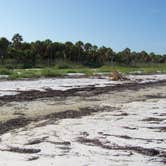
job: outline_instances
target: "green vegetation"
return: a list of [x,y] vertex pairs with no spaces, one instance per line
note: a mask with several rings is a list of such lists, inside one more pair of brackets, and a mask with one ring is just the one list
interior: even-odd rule
[[122,73],[129,74],[129,73],[138,74],[136,73],[141,74],[147,74],[162,73],[166,73],[166,65],[164,64],[153,64],[149,65],[145,64],[139,64],[141,65],[133,66],[121,66],[117,65],[113,67],[109,65],[105,65],[97,69],[97,72],[109,72],[113,70],[116,70]]
[[4,68],[0,68],[0,75],[11,75],[12,73],[12,71],[8,69]]
[[124,74],[153,74],[158,72],[161,73],[166,73],[166,65],[162,64],[158,65],[159,64],[154,64],[150,66],[148,65],[142,65],[133,67],[121,66],[117,65],[115,66],[105,65],[101,67],[95,68],[90,68],[88,67],[75,65],[73,64],[72,68],[59,68],[59,65],[53,67],[47,68],[42,68],[24,69],[16,69],[14,70],[2,68],[0,70],[0,75],[8,75],[9,77],[9,79],[13,79],[30,78],[50,77],[62,77],[70,73],[82,73],[86,75],[86,76],[90,76],[95,75],[99,73],[108,74],[113,71],[116,70]]
[[44,41],[39,41],[28,43],[23,41],[23,37],[19,34],[15,34],[11,41],[10,41],[4,37],[0,38],[0,75],[9,75],[9,79],[28,78],[48,77],[63,76],[69,73],[83,73],[87,75],[93,75],[100,72],[110,72],[114,70],[125,73],[135,73],[139,72],[146,73],[155,73],[157,72],[166,73],[166,55],[157,55],[153,53],[148,54],[148,53],[144,51],[138,52],[133,52],[128,48],[127,48],[120,52],[114,52],[111,48],[107,47],[102,47],[98,48],[97,46],[90,43],[83,43],[81,40],[75,43],[69,42],[64,43],[54,42],[48,39]]

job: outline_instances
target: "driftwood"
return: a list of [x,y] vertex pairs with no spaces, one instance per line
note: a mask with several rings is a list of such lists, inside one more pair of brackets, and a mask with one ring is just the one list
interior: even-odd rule
[[123,76],[122,77],[122,73],[121,75],[118,71],[115,70],[110,74],[109,79],[113,81],[124,80],[128,79],[127,78]]

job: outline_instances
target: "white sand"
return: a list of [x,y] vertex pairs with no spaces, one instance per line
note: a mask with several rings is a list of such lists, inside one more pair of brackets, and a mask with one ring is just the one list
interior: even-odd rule
[[[36,101],[18,103],[14,102],[0,107],[0,113],[1,117],[6,116],[8,117],[13,116],[13,112],[22,113],[30,117],[38,116],[54,112],[75,109],[88,106],[95,107],[95,106],[100,107],[103,112],[96,113],[90,116],[80,118],[59,120],[53,123],[38,127],[34,126],[40,122],[33,123],[23,128],[9,132],[0,136],[0,149],[10,146],[41,149],[41,152],[34,154],[21,154],[10,152],[0,151],[0,166],[50,166],[54,165],[63,166],[69,165],[76,166],[104,166],[157,166],[155,165],[164,166],[166,165],[160,161],[163,159],[157,156],[152,157],[132,152],[132,154],[128,151],[104,149],[100,147],[84,145],[77,141],[78,137],[86,137],[87,132],[87,138],[97,139],[104,143],[109,140],[111,142],[107,145],[117,144],[123,146],[140,146],[146,148],[154,148],[160,150],[166,151],[166,132],[158,131],[154,129],[148,129],[147,127],[166,127],[166,102],[165,98],[147,99],[145,95],[166,95],[166,86],[158,87],[148,87],[145,89],[141,89],[138,91],[127,90],[122,92],[117,92],[84,98],[78,97],[71,97],[59,102],[56,98],[43,99]],[[64,85],[68,79],[60,84],[57,79],[45,80],[41,80],[31,81],[23,84],[24,80],[19,82],[21,83],[15,84],[20,81],[14,81],[13,87],[10,83],[5,87],[7,91],[10,86],[11,90],[15,90],[21,84],[27,91],[27,88],[39,88],[39,90],[43,90],[45,85],[56,88],[55,82],[59,85]],[[71,145],[58,145],[48,142],[44,142],[34,145],[24,145],[30,140],[32,140],[45,137],[46,135],[48,137],[46,141],[60,142],[67,141],[71,142]],[[133,76],[132,75],[133,81],[155,81],[159,79],[165,79],[165,75],[156,76]],[[144,119],[154,117],[162,120],[152,122],[142,121]],[[104,106],[117,107],[111,111],[107,110],[103,110]],[[33,161],[26,161],[33,156],[40,158]],[[117,136],[129,136],[134,139],[128,139],[120,138]],[[103,78],[99,85],[103,85],[105,80]],[[72,78],[70,85],[75,85]],[[87,86],[84,81],[84,85],[79,86]],[[120,114],[124,114],[125,112],[126,116]],[[42,83],[39,85],[39,81]],[[5,86],[1,84],[1,87]]]
[[127,77],[131,80],[129,81],[112,81],[110,80],[106,77],[105,79],[89,78],[53,78],[45,79],[27,80],[7,81],[0,81],[0,96],[10,95],[14,95],[18,93],[20,92],[18,91],[25,91],[36,90],[43,91],[46,89],[61,90],[65,90],[74,88],[91,86],[92,85],[97,87],[101,87],[111,85],[113,86],[117,84],[122,84],[128,82],[136,82],[140,83],[151,82],[155,82],[161,80],[166,80],[166,74],[162,74],[158,75],[130,75]]
[[[166,122],[159,122],[159,124],[151,124],[142,120],[149,117],[157,117],[161,118],[159,114],[165,113],[166,106],[166,102],[163,98],[159,100],[149,100],[145,102],[135,102],[123,104],[123,105],[121,110],[114,110],[110,112],[106,111],[106,112],[94,114],[93,116],[89,116],[76,119],[68,119],[60,120],[59,123],[51,124],[33,129],[34,124],[29,125],[29,128],[25,128],[8,133],[1,136],[0,148],[4,148],[4,146],[12,146],[28,148],[37,148],[42,149],[40,153],[32,155],[12,153],[10,152],[0,152],[0,165],[11,166],[15,165],[20,166],[40,166],[49,166],[54,165],[65,166],[66,164],[74,166],[95,165],[112,165],[125,166],[123,165],[136,166],[155,166],[157,165],[164,166],[164,164],[155,162],[162,160],[159,158],[146,156],[133,152],[131,156],[129,151],[119,151],[103,149],[99,147],[84,145],[77,142],[78,137],[82,136],[85,132],[89,134],[88,138],[96,138],[103,142],[110,141],[111,144],[139,146],[146,148],[153,148],[161,150],[166,149],[166,133],[148,129],[146,127],[155,127],[165,126]],[[47,140],[51,141],[60,142],[67,141],[71,142],[71,145],[57,145],[46,142],[34,145],[24,145],[30,140],[44,137],[48,136]],[[104,136],[100,133],[115,135],[126,135],[135,138],[140,138],[138,139],[125,139],[112,136]],[[33,161],[26,161],[33,156],[38,156],[40,159]],[[121,112],[125,112],[129,116],[114,116],[114,114],[121,114]],[[126,129],[125,127],[137,128],[134,130]],[[145,140],[147,139],[152,139],[152,141]],[[160,139],[164,139],[164,141],[159,141]],[[166,116],[161,117],[166,119]]]

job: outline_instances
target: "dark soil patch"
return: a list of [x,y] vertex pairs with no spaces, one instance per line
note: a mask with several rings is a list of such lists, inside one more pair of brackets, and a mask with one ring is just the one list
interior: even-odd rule
[[110,112],[113,109],[115,109],[115,107],[94,107],[96,108],[84,107],[86,108],[81,108],[77,111],[78,110],[67,110],[62,112],[54,113],[50,114],[45,116],[44,119],[46,118],[47,119],[51,119],[56,120],[60,119],[73,118],[78,118],[84,116],[91,115],[93,113],[104,111],[109,109]]
[[26,118],[22,117],[17,117],[19,118],[12,119],[5,122],[0,122],[0,134],[2,134],[11,130],[18,128],[23,127],[29,124],[30,122],[30,120]]
[[[54,123],[57,120],[61,119],[72,118],[81,118],[79,117],[90,115],[94,113],[107,110],[110,111],[113,109],[115,109],[115,107],[111,107],[105,106],[107,107],[97,107],[91,108],[89,107],[81,108],[78,110],[67,110],[62,112],[58,112],[52,113],[48,115],[45,116],[32,119],[28,119],[24,117],[21,116],[17,118],[9,120],[5,122],[0,122],[0,134],[3,134],[11,130],[13,130],[19,128],[24,127],[32,122],[36,122],[41,120],[45,120],[48,119],[48,121],[43,124],[42,124],[39,126],[46,125],[49,123],[51,123],[51,119]],[[42,140],[40,139],[38,140],[34,140],[29,144],[36,144],[41,142]]]

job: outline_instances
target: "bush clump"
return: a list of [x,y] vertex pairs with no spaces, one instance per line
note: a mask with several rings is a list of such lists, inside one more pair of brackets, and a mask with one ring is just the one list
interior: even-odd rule
[[11,75],[12,73],[12,71],[8,69],[4,68],[1,68],[0,71],[0,75]]

